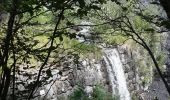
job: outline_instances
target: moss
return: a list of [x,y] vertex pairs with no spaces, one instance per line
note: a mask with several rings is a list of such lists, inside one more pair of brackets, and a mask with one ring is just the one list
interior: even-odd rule
[[140,31],[144,31],[144,30],[149,28],[150,26],[151,25],[139,16],[135,16],[134,18],[133,16],[133,24],[136,30]]
[[118,33],[111,34],[107,33],[109,34],[104,34],[102,35],[103,39],[106,44],[115,45],[120,45],[124,43],[127,39],[127,37],[122,35],[121,33],[117,32]]
[[63,43],[64,49],[69,49],[69,51],[73,51],[78,54],[81,56],[79,57],[89,57],[87,56],[92,55],[96,58],[100,58],[101,56],[101,49],[94,44],[90,43],[92,44],[84,43],[80,43],[78,40],[74,39],[69,39],[68,37],[64,36],[63,35],[64,38]]
[[166,58],[167,57],[166,54],[165,55],[162,51],[159,55],[157,55],[156,59],[158,62],[160,68],[162,72],[165,72],[166,70],[165,64]]

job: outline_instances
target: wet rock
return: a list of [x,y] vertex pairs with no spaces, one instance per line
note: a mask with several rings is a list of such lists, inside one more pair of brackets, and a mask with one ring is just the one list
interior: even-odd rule
[[93,91],[93,87],[89,86],[86,86],[85,89],[84,89],[87,94],[91,94]]

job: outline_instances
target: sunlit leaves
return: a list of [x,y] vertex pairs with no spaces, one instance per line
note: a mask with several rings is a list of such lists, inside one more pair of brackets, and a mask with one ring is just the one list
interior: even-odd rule
[[142,19],[141,17],[137,16],[135,18],[134,16],[133,23],[134,27],[138,30],[141,31],[145,30],[151,27],[149,23]]

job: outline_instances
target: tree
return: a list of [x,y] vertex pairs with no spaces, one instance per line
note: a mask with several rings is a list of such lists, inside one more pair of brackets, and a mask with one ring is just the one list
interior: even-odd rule
[[[123,35],[122,36],[126,37],[133,40],[138,44],[144,48],[148,53],[156,69],[164,84],[169,94],[170,94],[170,88],[167,81],[164,76],[162,71],[161,71],[160,67],[156,58],[156,56],[149,45],[148,40],[148,39],[144,37],[144,34],[148,35],[157,31],[158,30],[152,29],[154,28],[150,26],[157,24],[158,23],[154,23],[149,19],[153,19],[158,15],[153,16],[147,15],[146,11],[145,13],[146,15],[142,14],[144,13],[144,10],[136,5],[137,3],[139,6],[138,2],[134,1],[129,1],[125,2],[117,2],[115,3],[117,8],[111,8],[113,7],[114,4],[111,4],[110,6],[112,6],[110,9],[108,4],[107,6],[108,8],[109,9],[105,9],[100,12],[97,12],[98,15],[102,20],[107,21],[107,24],[111,25],[106,28],[112,28],[112,31],[109,33],[116,36],[118,32],[119,33]],[[149,25],[145,28],[141,27],[143,28],[138,29],[138,27],[133,27],[135,26],[134,19],[136,18],[133,16],[138,16],[142,18],[143,21],[140,24],[140,19],[139,21],[140,25],[139,26],[139,27],[142,26],[143,23],[149,23]],[[124,41],[125,43],[127,39],[123,39]],[[121,10],[118,12],[114,12],[114,10],[116,11]],[[152,38],[154,37],[149,37]],[[165,1],[167,0],[163,0]],[[105,31],[104,33],[106,33]]]
[[[34,94],[35,90],[40,86],[40,77],[42,73],[42,71],[44,67],[48,62],[51,55],[51,52],[55,51],[58,47],[54,42],[56,38],[56,37],[60,37],[61,42],[62,40],[62,34],[66,34],[66,33],[59,31],[58,28],[60,27],[61,21],[65,20],[68,16],[65,16],[65,12],[70,10],[74,11],[75,9],[73,8],[78,8],[77,12],[71,14],[75,14],[79,16],[82,16],[87,14],[89,10],[94,9],[99,9],[101,8],[95,5],[106,3],[105,2],[105,0],[98,0],[86,2],[85,0],[42,0],[44,1],[38,0],[21,0],[23,1],[15,0],[4,0],[6,1],[2,1],[3,10],[9,13],[9,17],[7,25],[2,33],[2,39],[0,49],[0,67],[2,71],[0,75],[1,76],[0,85],[0,99],[5,100],[7,99],[8,91],[10,86],[11,78],[13,78],[13,100],[15,99],[15,76],[16,68],[19,67],[19,61],[20,63],[24,60],[21,59],[26,59],[31,55],[32,55],[43,62],[39,69],[38,75],[36,80],[33,85],[33,87],[29,90],[31,91],[27,99],[31,99]],[[56,20],[55,25],[53,32],[50,31],[48,46],[45,46],[45,48],[34,49],[33,47],[37,44],[36,41],[31,41],[34,44],[30,44],[30,39],[26,38],[25,26],[27,26],[31,23],[33,19],[45,13],[49,13],[50,11]],[[42,9],[46,9],[43,12]],[[40,55],[37,55],[39,51]],[[11,62],[12,60],[12,64],[10,64]],[[13,75],[13,77],[10,76]],[[36,52],[37,54],[34,53]],[[44,52],[43,54],[41,53]]]

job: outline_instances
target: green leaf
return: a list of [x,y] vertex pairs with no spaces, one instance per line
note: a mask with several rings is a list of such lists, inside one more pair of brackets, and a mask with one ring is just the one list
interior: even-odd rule
[[53,76],[50,69],[49,68],[46,72],[47,76],[52,77]]
[[60,41],[63,41],[63,37],[61,35],[59,38]]
[[80,3],[80,8],[86,7],[85,6],[85,1],[83,0],[78,0],[79,5]]
[[101,8],[96,5],[92,5],[91,8],[93,9],[100,10]]
[[149,28],[145,29],[145,31],[153,32],[156,31],[152,28]]

